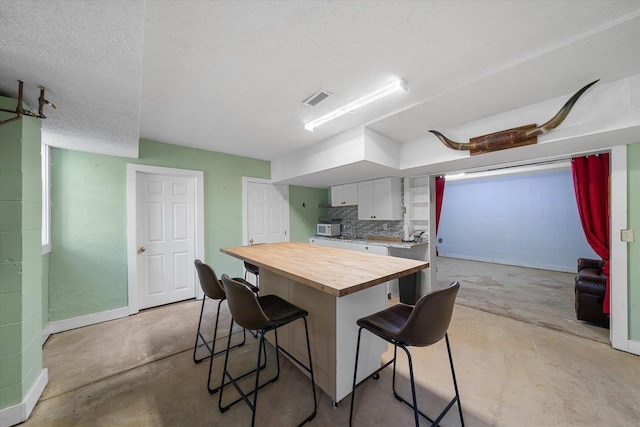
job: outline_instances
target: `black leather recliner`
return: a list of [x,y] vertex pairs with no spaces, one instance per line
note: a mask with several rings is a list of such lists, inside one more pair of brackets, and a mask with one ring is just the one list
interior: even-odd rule
[[603,327],[609,328],[609,316],[603,312],[603,302],[605,294],[607,277],[602,271],[604,264],[604,260],[596,260],[583,258],[579,258],[577,262],[578,264],[578,271],[575,280],[575,308],[577,319]]

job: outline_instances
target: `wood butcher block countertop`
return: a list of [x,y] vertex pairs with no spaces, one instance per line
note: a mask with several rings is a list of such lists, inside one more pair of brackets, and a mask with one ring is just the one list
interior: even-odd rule
[[226,248],[222,248],[221,252],[248,262],[262,268],[334,296],[341,297],[399,277],[418,272],[429,267],[429,262],[389,256],[385,256],[296,242],[263,244]]

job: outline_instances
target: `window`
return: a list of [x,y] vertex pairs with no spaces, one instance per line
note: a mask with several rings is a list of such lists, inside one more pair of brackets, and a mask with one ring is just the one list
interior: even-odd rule
[[41,165],[42,187],[42,255],[51,252],[50,216],[50,161],[49,157],[50,153],[50,148],[47,144],[41,143]]

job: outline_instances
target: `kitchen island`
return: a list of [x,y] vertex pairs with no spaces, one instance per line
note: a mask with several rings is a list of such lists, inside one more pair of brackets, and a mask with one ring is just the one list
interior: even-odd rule
[[[381,310],[387,307],[387,296],[385,282],[411,274],[415,274],[430,266],[424,261],[390,257],[295,242],[286,242],[227,248],[222,248],[221,252],[258,266],[260,270],[260,291],[262,295],[275,294],[310,312],[308,318],[314,371],[316,383],[336,404],[351,392],[357,335],[357,319]],[[381,367],[381,355],[386,349],[386,342],[364,333],[362,340],[358,382]],[[278,330],[279,344],[303,361],[307,358],[303,323],[296,322]]]

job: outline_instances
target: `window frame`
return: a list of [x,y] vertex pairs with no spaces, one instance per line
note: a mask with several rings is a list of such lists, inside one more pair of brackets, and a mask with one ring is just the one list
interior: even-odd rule
[[51,229],[50,231],[51,221],[50,208],[51,204],[50,191],[51,186],[50,179],[50,146],[44,143],[41,143],[41,171],[42,193],[42,218],[41,222],[42,228],[41,238],[42,242],[42,255],[47,254],[51,252]]

